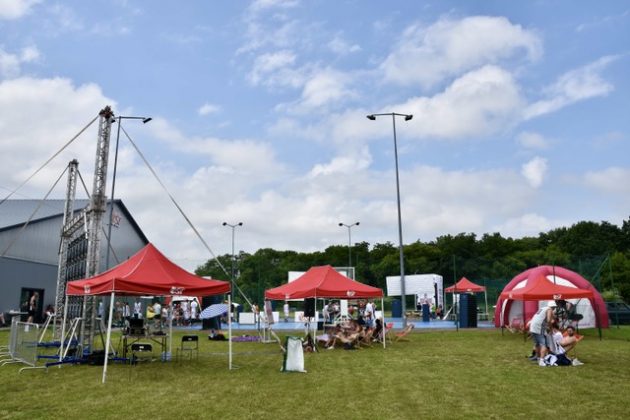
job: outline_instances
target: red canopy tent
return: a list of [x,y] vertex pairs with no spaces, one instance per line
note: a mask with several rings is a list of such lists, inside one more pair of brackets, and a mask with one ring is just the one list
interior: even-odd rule
[[310,298],[331,298],[350,299],[383,297],[383,291],[379,288],[374,287],[360,283],[345,276],[336,271],[331,265],[312,267],[305,273],[292,282],[266,291],[265,294],[265,299],[276,300]]
[[565,286],[559,284],[555,284],[546,278],[546,276],[541,275],[531,280],[530,280],[526,286],[522,288],[505,291],[501,293],[500,297],[504,299],[523,300],[549,300],[587,298],[593,297],[593,292],[589,290]]
[[[470,281],[466,277],[462,277],[456,284],[445,289],[445,293],[456,293],[460,294],[465,293],[475,293],[486,292],[486,288]],[[486,317],[490,317],[487,311],[488,304],[487,303],[487,293],[484,293],[485,299]],[[453,302],[456,302],[455,296],[453,296]]]
[[168,296],[181,295],[204,296],[221,294],[230,292],[230,283],[225,281],[213,280],[206,279],[189,273],[166,258],[159,250],[149,243],[134,255],[116,267],[90,278],[68,282],[66,294],[72,296],[90,296],[107,295],[114,293],[121,295],[147,295]]
[[[313,267],[292,282],[266,291],[265,298],[271,300],[299,299],[304,298],[328,298],[347,299],[370,298],[381,298],[381,308],[383,308],[383,293],[382,289],[360,283],[345,276],[338,272],[330,265]],[[383,347],[385,347],[385,339],[383,334]]]
[[[87,279],[68,282],[66,290],[66,296],[111,296],[105,353],[107,354],[110,346],[112,320],[115,295],[146,295],[169,296],[188,294],[198,296],[216,295],[230,292],[230,282],[206,279],[190,273],[173,263],[150,243],[126,261],[107,271]],[[108,357],[104,357],[103,384],[106,378]],[[66,324],[67,307],[67,297],[64,307],[64,328]],[[172,348],[172,330],[170,336]]]
[[462,277],[456,284],[445,289],[445,293],[468,293],[472,292],[475,293],[482,292],[486,291],[486,287],[478,285],[472,282],[465,277]]

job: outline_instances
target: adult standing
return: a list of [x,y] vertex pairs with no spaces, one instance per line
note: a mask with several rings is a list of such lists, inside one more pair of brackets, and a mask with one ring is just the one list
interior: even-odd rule
[[161,318],[162,312],[162,307],[159,300],[156,300],[153,306],[153,310],[154,316],[153,315],[154,322],[154,326],[161,330],[162,326]]
[[196,299],[194,299],[191,303],[191,321],[193,322],[197,319],[198,315],[198,308],[199,306]]
[[130,306],[128,302],[125,302],[122,308],[122,315],[123,319],[127,319],[131,317],[131,311]]
[[[289,306],[288,301],[285,301],[283,308],[284,318],[285,322],[288,322],[289,320],[289,316],[290,310]],[[324,311],[324,320],[326,320],[326,314]]]
[[549,334],[551,325],[554,319],[554,313],[556,306],[556,302],[550,301],[547,306],[538,310],[531,319],[529,331],[531,333],[534,344],[539,366],[546,366],[544,359],[548,352],[546,335]]
[[30,323],[34,322],[36,314],[39,297],[39,293],[38,292],[34,292],[32,296],[30,297],[28,305],[28,317],[27,322]]
[[139,298],[136,298],[136,300],[134,303],[134,307],[133,314],[134,318],[142,319],[143,318],[142,311],[142,304]]
[[369,300],[365,306],[364,315],[365,323],[368,328],[372,328],[374,324],[373,323],[375,317],[374,310],[374,304],[370,301]]

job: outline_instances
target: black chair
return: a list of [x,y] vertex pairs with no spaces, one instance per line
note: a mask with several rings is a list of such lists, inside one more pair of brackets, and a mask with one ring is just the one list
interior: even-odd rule
[[[131,346],[131,364],[136,365],[139,360],[144,360],[151,361],[153,354],[153,349],[151,344],[143,343],[132,343]],[[144,354],[148,354],[148,358],[143,356],[144,357],[138,357],[138,355],[142,356]]]
[[192,361],[192,356],[194,351],[196,354],[196,358],[198,358],[199,352],[199,337],[196,335],[183,335],[180,346],[177,350],[177,360],[179,361],[180,357],[180,353],[189,353],[189,357]]

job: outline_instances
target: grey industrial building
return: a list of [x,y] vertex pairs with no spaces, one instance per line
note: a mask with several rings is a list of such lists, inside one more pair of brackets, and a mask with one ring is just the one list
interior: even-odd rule
[[[60,238],[63,216],[64,200],[8,200],[0,204],[0,312],[18,311],[24,308],[24,304],[35,291],[39,292],[38,317],[41,322],[44,308],[50,304],[54,306],[58,270]],[[111,267],[127,259],[147,244],[148,240],[121,200],[114,200],[110,261]],[[99,272],[105,270],[106,250],[106,235],[101,231],[101,262]],[[88,200],[76,200],[75,201],[75,215],[88,205]],[[108,202],[107,211],[103,219],[105,234],[110,220]],[[28,225],[24,226],[30,218]]]

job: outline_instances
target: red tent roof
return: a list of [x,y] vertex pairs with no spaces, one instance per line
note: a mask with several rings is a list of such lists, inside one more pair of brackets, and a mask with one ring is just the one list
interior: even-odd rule
[[160,296],[181,295],[206,296],[226,293],[230,293],[230,282],[206,279],[192,274],[179,267],[166,258],[166,257],[150,243],[126,261],[111,269],[93,277],[87,279],[68,282],[67,289],[67,295],[106,295],[112,292],[124,295],[156,295]]
[[456,284],[445,289],[445,293],[453,293],[457,292],[459,293],[478,292],[482,292],[487,289],[483,286],[478,285],[472,282],[465,277],[462,277]]
[[360,283],[349,278],[341,274],[335,270],[330,265],[313,267],[293,282],[265,291],[265,299],[278,300],[322,297],[323,298],[338,298],[342,299],[355,298],[382,297],[383,293],[381,289]]
[[551,300],[566,299],[589,298],[593,298],[593,292],[589,290],[555,284],[544,275],[539,275],[529,280],[525,287],[502,292],[499,298],[518,300]]

